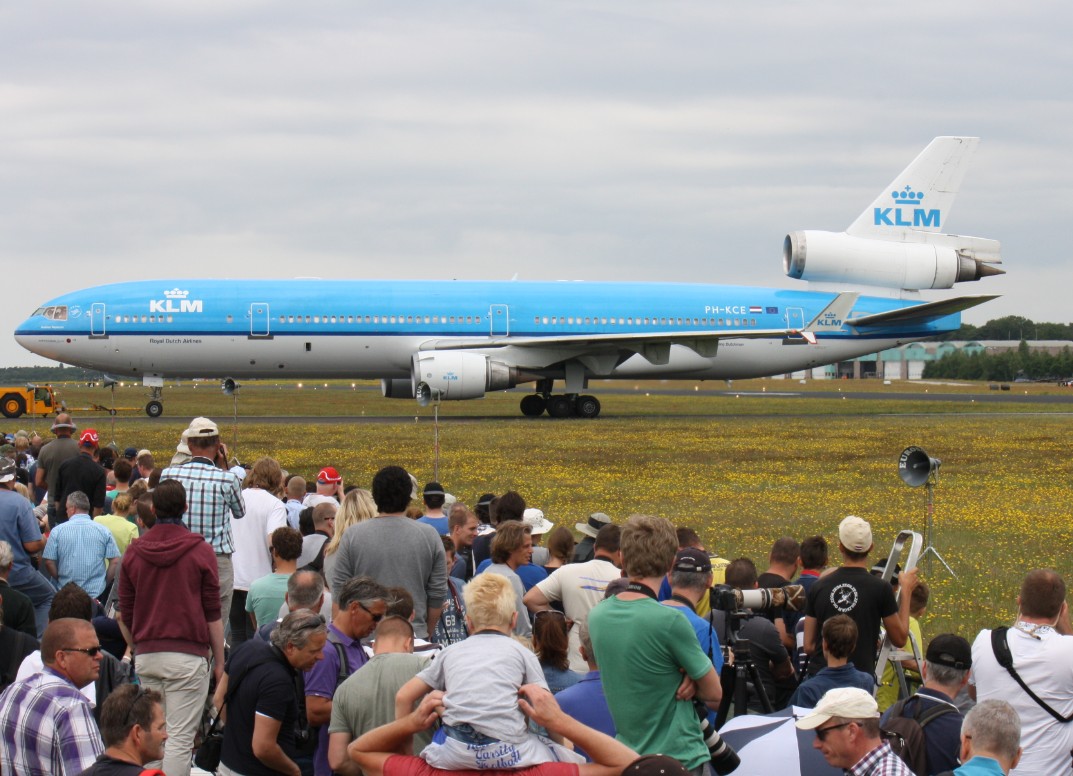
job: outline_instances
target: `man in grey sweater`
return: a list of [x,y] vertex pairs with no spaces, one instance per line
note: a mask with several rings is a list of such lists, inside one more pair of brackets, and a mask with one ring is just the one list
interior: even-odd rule
[[397,586],[406,588],[414,598],[415,616],[413,623],[415,635],[426,639],[437,623],[447,594],[445,554],[440,536],[434,528],[407,518],[405,512],[413,496],[413,485],[409,474],[398,466],[388,466],[378,472],[372,480],[372,494],[379,512],[377,518],[349,527],[342,536],[336,554],[337,558],[330,582],[331,590],[339,590],[351,577],[365,575],[388,587]]

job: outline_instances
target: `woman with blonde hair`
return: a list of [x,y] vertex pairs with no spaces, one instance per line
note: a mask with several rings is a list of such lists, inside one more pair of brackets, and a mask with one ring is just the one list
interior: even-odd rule
[[231,527],[234,538],[234,552],[232,556],[234,591],[231,608],[228,614],[232,637],[230,643],[234,646],[254,636],[245,608],[247,595],[252,582],[273,572],[270,550],[271,534],[278,528],[288,526],[286,509],[280,498],[283,492],[283,474],[279,464],[274,458],[262,457],[255,462],[243,481],[242,495],[245,506],[245,516],[240,519],[231,518]]
[[331,579],[336,559],[336,553],[343,535],[349,527],[373,518],[377,515],[378,510],[369,490],[358,488],[353,488],[346,494],[336,515],[335,521],[334,534],[325,546],[323,574],[326,581]]

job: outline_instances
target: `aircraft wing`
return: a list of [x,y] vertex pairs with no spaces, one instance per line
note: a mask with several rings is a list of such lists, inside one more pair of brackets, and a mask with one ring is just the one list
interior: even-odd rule
[[557,335],[542,337],[493,337],[463,340],[439,340],[425,343],[421,350],[447,350],[503,348],[507,347],[537,349],[555,352],[557,361],[560,357],[604,356],[623,352],[640,354],[654,364],[668,364],[670,345],[678,345],[689,348],[704,358],[715,357],[720,341],[734,339],[781,339],[792,337],[805,340],[810,344],[817,344],[815,334],[828,318],[834,316],[838,327],[858,298],[858,293],[841,293],[803,328],[780,328],[747,330],[735,329],[714,329],[699,331],[687,331],[584,335]]
[[862,327],[885,326],[908,323],[919,324],[962,311],[991,300],[998,298],[998,295],[972,295],[924,303],[900,309],[844,320],[846,325],[854,327]]
[[783,338],[789,336],[800,336],[798,331],[787,329],[746,330],[709,330],[689,332],[664,332],[591,335],[564,335],[541,337],[495,337],[467,340],[439,340],[425,343],[421,350],[484,350],[496,348],[517,348],[519,353],[530,352],[537,363],[528,365],[534,368],[573,358],[582,359],[589,357],[604,360],[609,359],[612,364],[620,363],[634,353],[639,354],[655,365],[669,364],[671,344],[689,348],[704,358],[715,357],[720,340],[728,339]]
[[792,336],[798,334],[798,330],[783,329],[745,330],[712,330],[664,332],[587,335],[555,335],[543,337],[512,337],[508,336],[461,340],[437,340],[424,344],[423,349],[434,350],[477,349],[512,346],[517,347],[618,347],[637,351],[646,343],[658,343],[681,344],[695,340],[750,339]]

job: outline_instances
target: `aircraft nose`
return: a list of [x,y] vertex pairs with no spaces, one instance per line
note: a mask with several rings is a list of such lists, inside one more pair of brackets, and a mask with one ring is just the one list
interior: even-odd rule
[[29,321],[24,321],[18,328],[14,336],[17,343],[24,348],[33,352],[33,348],[32,346],[35,341],[35,337],[26,332]]

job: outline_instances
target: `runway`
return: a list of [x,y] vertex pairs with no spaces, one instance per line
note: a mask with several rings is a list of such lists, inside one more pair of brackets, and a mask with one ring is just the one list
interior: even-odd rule
[[[1073,414],[1073,390],[1068,394],[1024,394],[1013,390],[966,393],[952,393],[937,391],[919,391],[911,393],[890,393],[875,391],[823,390],[795,391],[788,386],[782,390],[743,390],[697,391],[687,388],[659,387],[639,389],[601,386],[589,390],[603,400],[604,410],[595,422],[636,418],[697,419],[823,416],[804,405],[818,401],[839,402],[838,415],[869,417],[880,415],[916,416],[925,415],[937,417],[963,415],[974,405],[988,405],[987,415],[1011,414],[1028,416],[1035,414],[1022,408],[1005,413],[994,405],[1067,405]],[[616,411],[612,396],[663,396],[755,400],[776,399],[802,402],[801,412],[786,409],[786,405],[769,413],[757,411],[754,404],[748,412],[711,412],[699,402],[697,412],[682,411],[680,402],[675,411],[664,414],[645,412]],[[409,401],[391,401],[392,415],[239,415],[239,424],[306,425],[351,424],[395,424],[401,422],[431,423],[433,419],[431,412]],[[506,408],[499,414],[452,414],[451,406],[466,406],[468,402],[448,402],[440,406],[439,420],[443,423],[506,421],[522,423],[560,423],[566,421],[545,416],[529,419]],[[178,416],[166,412],[161,418],[151,419],[141,416],[124,416],[121,422],[174,424]],[[853,408],[853,403],[877,401],[896,403],[890,410],[877,413],[874,407],[857,412]],[[950,405],[949,411],[925,411],[906,406],[919,403],[941,403]],[[83,423],[107,423],[112,419],[106,415],[78,415]],[[523,396],[529,391],[514,390],[505,393]],[[1041,413],[1050,415],[1065,414],[1064,410]],[[572,418],[573,422],[593,422]]]

